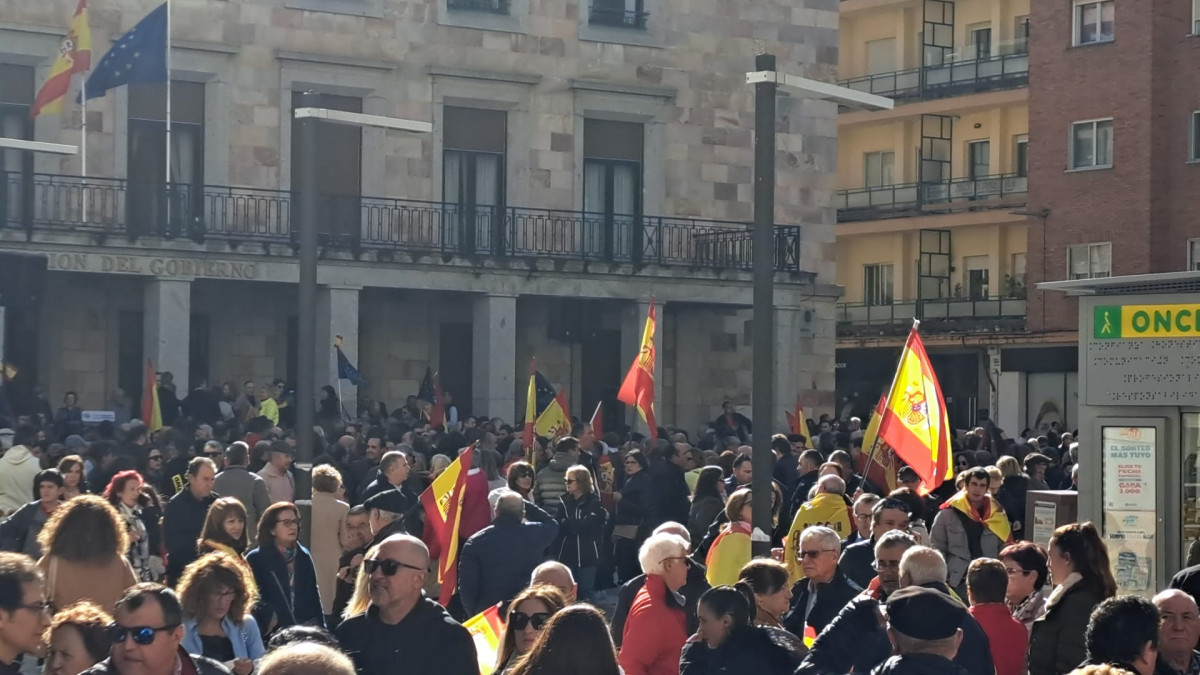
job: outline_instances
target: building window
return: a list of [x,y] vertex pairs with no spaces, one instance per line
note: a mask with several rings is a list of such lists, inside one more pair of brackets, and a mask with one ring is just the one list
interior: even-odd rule
[[1029,52],[1029,43],[1031,27],[1030,17],[1026,15],[1015,18],[1015,23],[1013,47],[1013,53],[1021,54]]
[[1189,161],[1200,161],[1200,111],[1195,111],[1190,114],[1189,135]]
[[[33,139],[33,124],[29,113],[34,100],[34,68],[0,63],[0,137],[29,140]],[[3,196],[5,212],[0,214],[0,227],[6,220],[16,222],[23,219],[25,207],[33,202],[26,198],[32,191],[33,153],[11,149],[0,149],[0,174],[5,176],[0,186]]]
[[989,256],[968,256],[964,258],[964,267],[966,271],[966,282],[968,297],[972,300],[986,300],[990,295],[990,287]]
[[1026,277],[1027,253],[1014,253],[1010,265],[1010,273],[1006,281],[1005,295],[1010,298],[1022,298],[1026,297],[1026,292],[1025,285]]
[[1113,159],[1113,123],[1112,119],[1077,122],[1072,125],[1071,134],[1071,150],[1070,169],[1102,168],[1111,167]]
[[895,62],[896,48],[894,38],[866,41],[867,74],[873,75],[893,72],[897,70]]
[[1072,246],[1068,247],[1068,269],[1069,279],[1084,279],[1105,278],[1111,276],[1111,243],[1093,243]]
[[1074,16],[1075,30],[1075,46],[1108,42],[1114,40],[1114,22],[1115,4],[1114,0],[1075,0]]
[[504,250],[504,227],[506,134],[507,116],[506,111],[446,106],[443,110],[443,200],[451,210],[458,226],[445,234],[464,252],[493,251],[498,253]]
[[188,224],[199,218],[203,208],[205,86],[203,82],[171,81],[170,175],[166,176],[167,144],[166,115],[166,83],[132,83],[128,95],[127,174],[128,184],[127,207],[131,231],[140,234],[156,233],[165,236],[186,235]]
[[644,0],[591,0],[589,23],[593,25],[598,25],[644,29],[648,14],[644,9]]
[[1017,135],[1015,141],[1014,158],[1015,172],[1018,177],[1027,177],[1028,173],[1028,134]]
[[[360,234],[361,200],[362,128],[354,125],[317,124],[315,151],[307,149],[299,142],[299,125],[293,123],[291,142],[291,171],[293,192],[298,186],[298,178],[303,174],[305,162],[316,161],[317,182],[321,191],[318,201],[321,237],[332,243],[351,244],[356,242]],[[362,113],[362,98],[327,94],[317,94],[317,107],[358,113]],[[301,92],[295,91],[292,95],[292,110],[301,105]]]
[[459,10],[488,12],[498,14],[509,14],[509,5],[508,0],[447,0],[447,8],[451,10]]
[[864,303],[868,305],[889,305],[893,303],[893,264],[873,264],[864,266]]
[[969,27],[972,52],[972,58],[980,60],[985,60],[990,58],[992,54],[992,30],[989,24],[985,23]]
[[1200,271],[1200,239],[1189,239],[1187,249],[1187,269],[1193,271]]
[[969,142],[968,147],[968,179],[974,181],[983,179],[990,175],[990,140],[978,140]]
[[1192,34],[1196,35],[1200,35],[1200,0],[1192,0]]
[[878,187],[894,185],[894,152],[888,151],[878,151],[864,154],[864,183],[866,187]]
[[610,259],[627,259],[640,256],[642,249],[642,234],[641,230],[644,128],[640,123],[584,119],[584,173],[583,208],[585,212],[582,237],[586,251]]

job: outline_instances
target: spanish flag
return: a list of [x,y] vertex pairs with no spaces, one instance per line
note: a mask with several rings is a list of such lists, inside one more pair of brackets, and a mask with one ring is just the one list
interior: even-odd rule
[[1001,505],[990,495],[985,495],[986,501],[986,507],[983,515],[970,505],[964,489],[953,496],[938,508],[943,509],[955,508],[972,520],[984,526],[999,538],[1005,545],[1013,543],[1011,532],[1011,525]]
[[480,675],[491,675],[496,670],[504,624],[499,614],[499,603],[485,610],[479,614],[463,623],[463,627],[467,629],[474,642],[478,660]]
[[571,430],[571,424],[565,392],[557,392],[548,379],[536,369],[536,361],[532,359],[529,385],[527,391],[527,400],[523,444],[527,448],[532,447],[534,434],[553,439],[569,434]]
[[157,388],[156,373],[151,361],[148,358],[146,364],[145,383],[142,398],[142,418],[150,432],[154,432],[163,428],[161,409]]
[[457,574],[459,543],[459,533],[463,500],[466,491],[467,475],[473,464],[475,446],[473,444],[462,451],[458,458],[421,494],[420,499],[426,515],[426,530],[435,541],[427,541],[426,545],[435,546],[439,551],[438,579],[441,584],[440,604],[447,606],[457,587]]
[[[785,411],[785,416],[791,434],[804,436],[807,440],[810,435],[807,425],[807,419],[798,394],[796,399],[795,406],[793,411]],[[806,447],[811,447],[806,441]]]
[[752,560],[751,524],[740,522],[726,524],[711,546],[705,559],[706,579],[711,586],[736,585],[741,568]]
[[878,438],[892,448],[897,456],[913,468],[922,480],[919,492],[924,495],[935,489],[945,480],[954,478],[951,457],[950,431],[944,398],[915,322],[901,355],[896,374],[878,427]]
[[77,73],[85,73],[90,69],[92,44],[87,12],[87,0],[79,0],[67,34],[60,46],[59,53],[44,84],[38,92],[31,110],[31,119],[44,112],[53,113],[61,113],[65,97],[68,92],[73,75]]
[[881,396],[864,433],[862,453],[865,458],[861,473],[874,490],[880,491],[885,495],[896,489],[898,484],[898,462],[895,455],[887,445],[881,441],[878,434],[880,423],[887,405],[887,396]]
[[656,327],[656,315],[654,299],[652,296],[645,325],[640,351],[630,368],[618,393],[617,399],[629,405],[633,405],[647,425],[650,438],[656,438],[658,431],[654,410],[654,374],[656,354],[654,344],[654,338]]

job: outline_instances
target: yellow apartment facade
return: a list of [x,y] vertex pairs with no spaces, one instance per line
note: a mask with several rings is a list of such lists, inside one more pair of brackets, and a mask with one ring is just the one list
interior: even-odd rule
[[888,112],[844,111],[839,117],[839,182],[836,250],[838,281],[846,290],[838,311],[837,389],[845,408],[865,413],[888,385],[898,353],[914,317],[922,320],[922,332],[944,389],[954,426],[963,429],[993,418],[1009,435],[1057,421],[1066,427],[1074,420],[1074,335],[1030,335],[1025,327],[1026,297],[1030,0],[843,0],[840,4],[840,80],[843,85],[894,98],[898,105]]

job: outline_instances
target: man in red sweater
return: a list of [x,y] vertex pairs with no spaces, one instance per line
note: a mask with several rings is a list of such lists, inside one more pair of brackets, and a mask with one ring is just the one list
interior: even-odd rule
[[970,607],[969,611],[983,629],[988,638],[997,675],[1022,675],[1026,670],[1026,660],[1028,649],[1028,632],[1022,623],[1013,617],[1005,602],[1008,579],[1007,571],[1003,563],[995,559],[980,558],[973,561],[968,568],[966,579]]

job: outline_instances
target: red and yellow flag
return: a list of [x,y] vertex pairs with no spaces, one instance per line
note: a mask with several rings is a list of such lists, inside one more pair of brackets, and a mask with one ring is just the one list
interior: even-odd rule
[[656,327],[656,315],[654,299],[652,296],[646,321],[639,353],[630,368],[618,393],[617,399],[634,407],[648,426],[650,437],[655,439],[658,430],[654,410],[654,372],[656,355],[654,344],[654,338]]
[[972,507],[967,497],[965,490],[961,490],[940,506],[940,509],[955,509],[962,513],[972,520],[984,526],[999,538],[1004,545],[1013,543],[1011,528],[1011,524],[999,502],[990,495],[985,495],[986,507],[983,514]]
[[886,444],[881,441],[878,434],[880,423],[887,406],[887,398],[885,394],[880,399],[864,433],[862,452],[865,459],[861,470],[864,477],[875,490],[882,491],[885,496],[898,487],[898,462],[894,453]]
[[[797,394],[794,411],[785,411],[785,416],[791,434],[804,436],[807,440],[810,434],[807,425],[807,418],[801,403],[799,394]],[[811,447],[807,442],[806,440],[806,447]]]
[[77,73],[86,73],[90,68],[92,43],[87,13],[87,0],[79,0],[67,34],[61,44],[59,53],[44,84],[38,92],[31,110],[31,119],[44,112],[61,114],[64,101],[70,87],[72,76]]
[[878,437],[895,451],[897,456],[913,468],[922,480],[919,492],[923,495],[936,488],[945,480],[953,478],[950,431],[945,401],[927,353],[914,324],[903,350],[895,378],[879,423]]
[[472,443],[459,456],[420,496],[426,516],[426,530],[435,541],[425,543],[439,550],[438,578],[442,586],[439,601],[443,606],[447,606],[457,586],[457,575],[460,525],[463,500],[466,491],[467,475],[472,466],[475,447]]
[[163,428],[161,409],[157,388],[156,373],[151,361],[147,358],[145,376],[145,383],[142,398],[142,418],[150,432],[154,432]]
[[468,630],[474,642],[477,654],[480,675],[490,675],[496,670],[504,624],[499,614],[499,603],[485,610],[462,624]]
[[711,546],[705,559],[706,579],[711,586],[728,585],[732,586],[737,583],[740,571],[752,558],[751,525],[740,521],[726,524]]
[[439,373],[434,373],[432,381],[434,393],[434,399],[429,411],[429,424],[431,428],[442,427],[444,428],[446,424],[446,412],[443,393],[440,384]]

